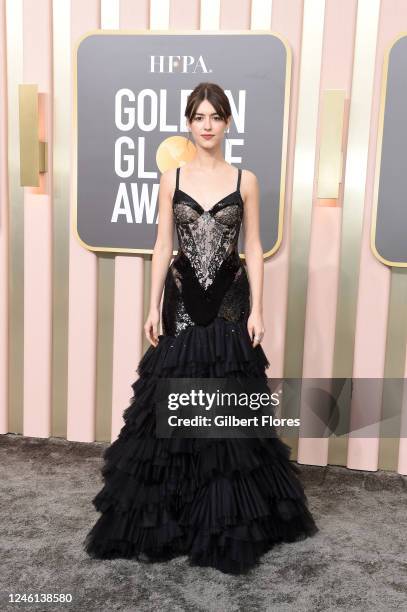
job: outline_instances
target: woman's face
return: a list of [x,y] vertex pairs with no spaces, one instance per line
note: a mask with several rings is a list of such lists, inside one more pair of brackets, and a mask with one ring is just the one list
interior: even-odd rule
[[[187,122],[187,124],[191,131],[195,144],[204,148],[209,149],[220,145],[224,137],[225,130],[229,127],[230,119],[226,122],[222,119],[210,102],[207,100],[203,100],[198,107],[191,123]],[[205,134],[213,136],[210,138],[204,138]]]

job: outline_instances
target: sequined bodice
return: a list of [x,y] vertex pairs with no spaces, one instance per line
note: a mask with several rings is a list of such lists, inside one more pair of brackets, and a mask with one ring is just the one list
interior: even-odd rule
[[[173,201],[173,213],[179,247],[178,252],[169,269],[166,279],[163,312],[164,333],[177,333],[188,325],[195,324],[207,325],[215,316],[236,320],[247,314],[249,288],[246,272],[238,254],[238,242],[244,206],[240,191],[241,170],[238,171],[237,189],[220,200],[207,210],[188,194],[179,188],[179,167]],[[175,307],[175,316],[170,310]]]
[[216,274],[225,258],[234,252],[238,258],[237,248],[239,233],[243,212],[243,207],[240,192],[231,193],[208,210],[203,209],[194,199],[184,192],[178,189],[174,195],[173,208],[179,246],[179,251],[185,254],[189,259],[202,286],[206,289],[213,283]]

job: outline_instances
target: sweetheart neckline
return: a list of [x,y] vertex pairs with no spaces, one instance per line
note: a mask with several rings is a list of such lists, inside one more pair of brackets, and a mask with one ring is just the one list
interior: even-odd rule
[[189,194],[186,192],[178,188],[176,188],[174,192],[173,198],[173,202],[174,202],[174,198],[177,191],[185,195],[193,201],[204,213],[208,213],[212,211],[216,206],[231,196],[237,193],[238,193],[239,197],[242,203],[242,198],[241,196],[240,189],[237,189],[228,194],[222,198],[214,204],[208,209],[203,208],[202,205]]

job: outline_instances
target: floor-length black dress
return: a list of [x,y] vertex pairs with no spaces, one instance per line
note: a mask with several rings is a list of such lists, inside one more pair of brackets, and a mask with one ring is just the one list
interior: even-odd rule
[[179,248],[165,279],[162,319],[163,331],[157,346],[149,346],[137,366],[138,379],[132,385],[134,396],[123,414],[124,424],[117,439],[104,451],[103,487],[93,500],[94,507],[102,513],[84,540],[84,548],[89,555],[97,558],[132,557],[145,561],[164,560],[179,555],[188,555],[190,565],[212,566],[226,573],[243,573],[255,565],[261,555],[278,542],[291,541],[313,535],[318,529],[308,508],[308,504],[299,476],[300,469],[289,460],[291,449],[278,438],[159,438],[155,436],[155,409],[153,397],[157,379],[161,377],[262,377],[267,380],[265,371],[269,364],[261,345],[253,347],[247,329],[247,321],[250,311],[250,287],[246,271],[237,250],[244,205],[240,191],[241,170],[239,168],[236,189],[207,210],[179,187],[180,168],[177,168],[173,210]]

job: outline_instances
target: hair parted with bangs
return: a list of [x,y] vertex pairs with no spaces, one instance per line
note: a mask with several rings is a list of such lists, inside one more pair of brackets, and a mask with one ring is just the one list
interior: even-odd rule
[[200,82],[188,96],[184,115],[191,123],[201,102],[205,100],[208,100],[222,119],[226,122],[232,113],[229,100],[224,91],[219,85],[211,82]]

